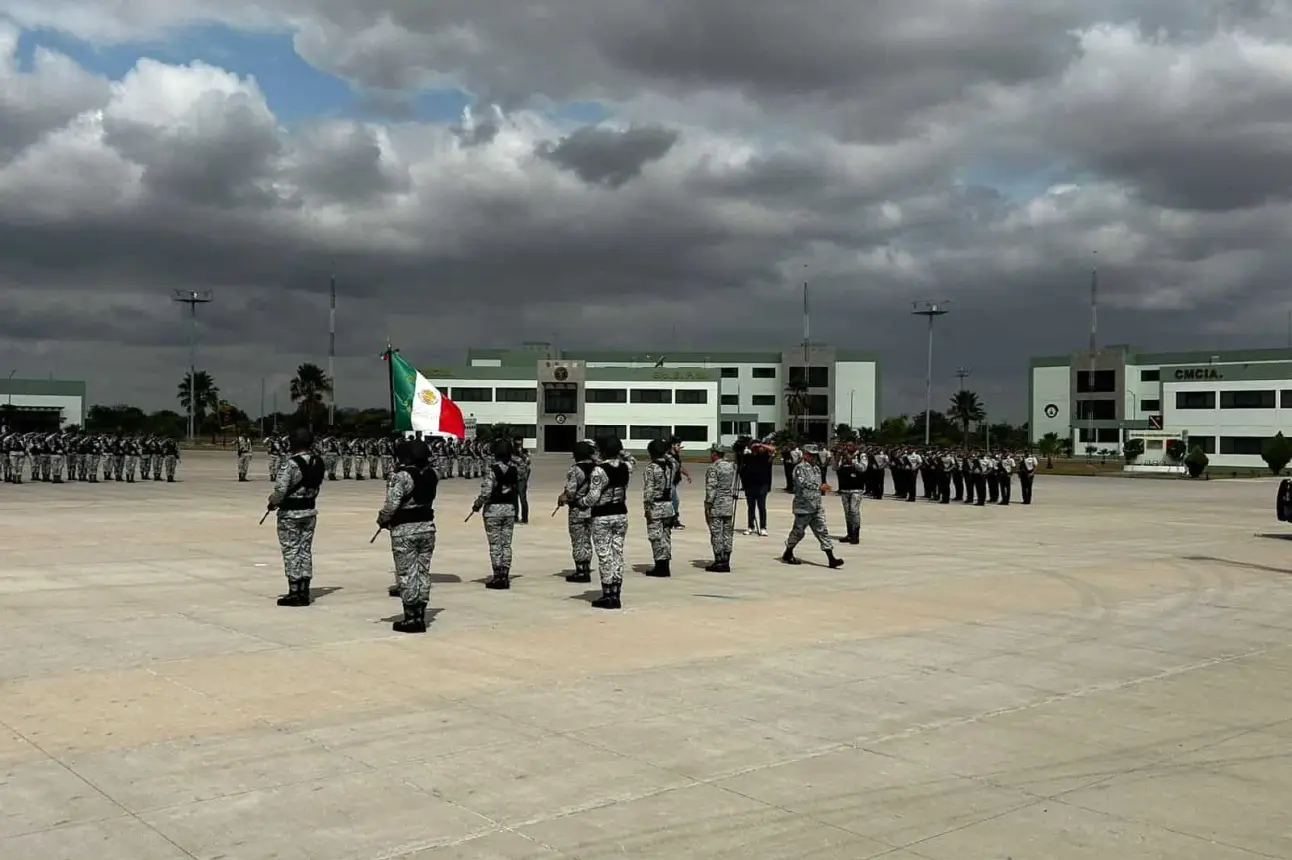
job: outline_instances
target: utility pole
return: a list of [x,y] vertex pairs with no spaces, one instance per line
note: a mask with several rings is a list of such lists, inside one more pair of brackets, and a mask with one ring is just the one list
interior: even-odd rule
[[260,387],[260,423],[261,437],[265,437],[265,406],[266,380],[262,375]]
[[803,286],[803,377],[804,394],[803,411],[801,417],[802,424],[800,430],[802,437],[806,440],[808,427],[807,404],[809,400],[807,396],[809,382],[810,350],[810,323],[809,300],[809,283],[805,280]]
[[931,438],[931,414],[932,398],[931,385],[933,370],[934,319],[949,312],[947,306],[949,301],[914,301],[912,314],[927,317],[928,323],[927,369],[926,378],[926,402],[924,444],[929,446]]
[[[1097,317],[1098,295],[1098,271],[1097,260],[1091,271],[1090,296],[1090,328],[1088,349],[1089,353],[1089,367],[1087,387],[1091,393],[1094,389],[1097,367]],[[1085,447],[1096,446],[1096,435],[1093,402],[1087,399],[1088,423],[1088,440]],[[1097,250],[1091,253],[1097,256]]]
[[329,347],[327,375],[331,388],[329,395],[329,427],[335,427],[335,406],[336,402],[334,365],[335,355],[336,292],[336,279],[334,274],[330,279]]
[[190,334],[190,351],[189,374],[188,437],[191,442],[195,437],[195,408],[197,397],[195,378],[197,327],[196,309],[199,304],[210,303],[213,299],[212,291],[201,291],[173,290],[173,301],[189,305],[191,321]]
[[971,369],[963,367],[959,367],[956,372],[956,375],[959,381],[959,391],[963,392],[966,390],[965,385],[965,379],[971,375]]

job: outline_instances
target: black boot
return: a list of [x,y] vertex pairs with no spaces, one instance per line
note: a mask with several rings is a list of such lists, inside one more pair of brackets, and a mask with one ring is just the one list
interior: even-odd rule
[[311,579],[301,579],[299,586],[299,594],[300,606],[308,606],[312,604],[311,585]]
[[591,562],[576,562],[575,572],[565,576],[566,582],[577,583],[591,583],[591,575],[590,570],[591,566]]
[[784,563],[792,565],[798,565],[802,562],[794,556],[793,549],[787,547],[781,557],[780,560]]
[[485,582],[486,588],[493,590],[508,590],[510,587],[510,580],[508,568],[495,568],[493,577]]
[[654,569],[645,573],[645,575],[658,578],[666,578],[671,576],[670,560],[656,560]]
[[305,605],[301,599],[301,586],[304,581],[295,581],[289,580],[289,592],[276,600],[278,606],[288,606],[292,607]]
[[401,597],[401,586],[397,583],[388,587],[388,596],[393,597]]
[[602,609],[622,609],[620,595],[621,587],[619,584],[602,586],[602,597],[592,601],[591,605],[595,608]]
[[424,633],[427,629],[425,617],[427,603],[404,604],[404,619],[392,623],[392,631],[404,633]]
[[833,569],[843,566],[844,561],[835,557],[832,551],[826,551],[829,567]]
[[715,554],[714,561],[703,569],[709,572],[722,572],[722,556],[719,554]]

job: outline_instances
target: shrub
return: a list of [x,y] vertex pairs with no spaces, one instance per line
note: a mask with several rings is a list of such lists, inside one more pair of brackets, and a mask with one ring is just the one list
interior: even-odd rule
[[1184,462],[1190,477],[1195,478],[1200,477],[1209,463],[1209,458],[1200,447],[1194,447],[1185,458]]
[[1266,440],[1262,448],[1262,457],[1273,474],[1279,475],[1292,459],[1292,444],[1280,432]]
[[1142,456],[1145,450],[1145,444],[1143,439],[1133,438],[1126,441],[1123,447],[1123,455],[1126,461],[1130,463]]

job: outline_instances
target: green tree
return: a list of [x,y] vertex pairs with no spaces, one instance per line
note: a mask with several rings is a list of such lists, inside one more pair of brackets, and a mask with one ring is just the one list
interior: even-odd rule
[[859,440],[859,435],[851,426],[845,423],[840,423],[835,427],[833,432],[834,442],[840,444],[852,442],[854,443]]
[[1264,441],[1262,448],[1262,457],[1273,474],[1278,476],[1292,459],[1292,444],[1284,436],[1281,431],[1274,436]]
[[1123,446],[1122,451],[1124,457],[1127,463],[1131,463],[1143,455],[1145,448],[1144,440],[1140,438],[1132,438],[1127,440]]
[[325,397],[333,392],[333,383],[321,367],[312,363],[303,363],[298,367],[295,377],[291,380],[289,392],[292,401],[297,404],[297,410],[304,417],[309,428],[313,431],[317,419],[324,411]]
[[891,445],[905,443],[911,435],[912,431],[911,424],[906,415],[884,419],[877,431],[877,436],[879,444]]
[[476,438],[485,442],[490,442],[500,440],[504,440],[511,441],[516,435],[516,428],[511,425],[504,423],[494,423],[496,424],[477,425],[476,432]]
[[951,404],[946,414],[947,418],[960,426],[962,444],[968,444],[970,426],[985,421],[986,417],[985,408],[980,398],[974,391],[962,390],[954,393],[951,399]]
[[191,380],[186,372],[178,387],[177,396],[186,416],[191,402],[195,427],[200,427],[208,414],[217,412],[220,401],[220,392],[211,375],[207,371],[197,370]]
[[1184,459],[1184,462],[1190,477],[1195,478],[1200,477],[1206,469],[1209,463],[1209,457],[1204,453],[1200,447],[1194,447]]
[[808,386],[805,379],[797,378],[792,378],[785,390],[787,413],[789,417],[789,425],[802,435],[806,436],[806,417],[808,413]]
[[1053,469],[1053,457],[1061,452],[1063,447],[1062,440],[1057,433],[1051,432],[1045,434],[1039,441],[1038,445],[1038,449],[1041,454],[1046,457],[1047,465],[1047,469]]

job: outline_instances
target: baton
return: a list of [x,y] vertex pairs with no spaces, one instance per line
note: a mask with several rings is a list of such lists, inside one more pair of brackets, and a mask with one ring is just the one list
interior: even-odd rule
[[463,521],[465,524],[465,522],[469,522],[472,517],[477,513],[474,509]]
[[379,527],[368,543],[373,544],[377,538],[381,533],[383,531],[383,527]]
[[563,505],[558,504],[550,514],[550,518],[554,518],[559,511]]
[[272,511],[272,509],[267,509],[265,513],[259,521],[258,525],[262,525],[264,523],[268,516]]

